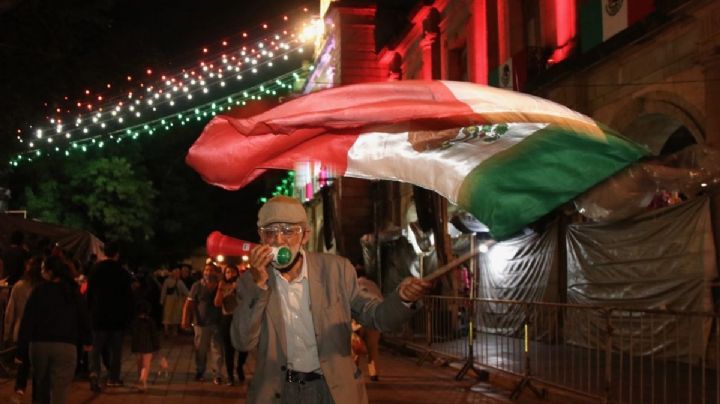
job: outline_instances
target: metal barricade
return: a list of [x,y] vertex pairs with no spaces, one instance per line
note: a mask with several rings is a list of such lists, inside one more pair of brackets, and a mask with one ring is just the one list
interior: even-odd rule
[[[666,310],[641,310],[566,304],[538,303],[433,296],[424,298],[424,307],[402,333],[393,335],[405,344],[424,353],[459,362],[467,359],[469,351],[473,352],[472,360],[480,367],[517,376],[518,391],[528,386],[540,396],[537,385],[565,390],[605,402],[632,403],[720,403],[720,372],[720,327],[717,314]],[[471,330],[473,334],[473,350],[467,349]],[[468,313],[475,313],[474,322],[469,322]],[[474,323],[473,330],[468,329],[469,323]]]

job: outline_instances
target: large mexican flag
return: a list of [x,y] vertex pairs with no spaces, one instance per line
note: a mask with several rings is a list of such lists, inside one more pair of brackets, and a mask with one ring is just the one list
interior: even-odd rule
[[489,227],[496,240],[506,238],[646,154],[645,150],[583,115],[555,103],[525,94],[464,82],[432,81],[401,81],[362,84],[326,90],[295,99],[248,119],[217,116],[208,124],[187,155],[186,160],[207,182],[228,189],[240,189],[268,168],[291,169],[299,162],[314,161],[328,165],[343,176],[403,181],[436,191],[472,214]]

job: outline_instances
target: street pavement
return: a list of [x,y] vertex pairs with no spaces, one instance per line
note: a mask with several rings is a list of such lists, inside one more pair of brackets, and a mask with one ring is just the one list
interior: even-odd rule
[[[213,384],[211,375],[207,373],[205,382],[195,382],[194,377],[194,360],[191,336],[182,335],[163,342],[163,349],[153,358],[151,382],[145,392],[141,393],[132,387],[136,374],[134,358],[127,348],[123,365],[124,387],[105,388],[101,394],[92,393],[86,380],[76,380],[71,387],[69,403],[127,404],[186,403],[218,404],[223,403],[243,403],[246,397],[247,385],[227,386]],[[488,384],[479,385],[469,376],[458,382],[453,379],[458,370],[426,362],[419,366],[416,358],[403,355],[389,349],[381,349],[380,381],[372,382],[365,374],[370,402],[391,404],[410,403],[444,404],[457,403],[511,403],[508,399],[509,392],[499,390]],[[30,387],[23,398],[13,392],[14,381],[0,374],[0,403],[31,403]],[[158,375],[160,355],[167,357],[170,371],[167,376]],[[252,376],[254,358],[251,354],[245,368],[249,380]],[[472,386],[483,393],[470,391]],[[361,361],[361,365],[365,373],[367,368]]]

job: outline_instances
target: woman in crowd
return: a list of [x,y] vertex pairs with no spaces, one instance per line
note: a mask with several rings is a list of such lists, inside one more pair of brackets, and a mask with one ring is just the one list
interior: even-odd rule
[[[36,256],[27,260],[25,266],[25,272],[22,277],[14,286],[11,291],[5,313],[3,341],[7,344],[17,344],[21,320],[28,299],[34,287],[42,282],[41,267],[42,261],[40,257]],[[24,358],[23,363],[18,367],[16,376],[15,387],[15,392],[19,395],[24,395],[27,384],[29,369],[29,358]]]
[[241,384],[245,379],[243,367],[247,357],[247,352],[238,351],[238,356],[237,367],[235,370],[235,350],[232,344],[230,334],[230,328],[232,323],[233,313],[238,304],[236,296],[236,283],[239,273],[236,266],[229,263],[224,269],[223,277],[218,286],[214,302],[215,306],[221,308],[222,314],[220,322],[220,331],[223,342],[225,358],[225,362],[228,378],[227,385],[235,385],[234,373],[237,372],[237,379]]
[[15,359],[23,364],[29,356],[33,371],[34,402],[43,403],[64,404],[67,399],[67,395],[75,373],[76,361],[76,346],[81,344],[87,352],[91,347],[91,334],[89,314],[87,308],[83,303],[78,286],[73,277],[70,269],[58,257],[50,256],[44,260],[41,270],[42,277],[47,281],[36,286],[27,301],[18,336],[18,350]]
[[160,302],[163,307],[163,324],[166,337],[177,334],[178,325],[181,321],[183,307],[185,300],[188,295],[188,291],[184,284],[180,279],[180,266],[175,266],[168,277],[164,280],[162,289]]
[[150,316],[151,308],[150,304],[145,300],[139,300],[136,305],[136,316],[132,326],[132,331],[131,350],[136,356],[138,375],[137,389],[141,392],[145,391],[147,387],[147,382],[153,357],[153,353],[159,351],[160,345],[155,323]]

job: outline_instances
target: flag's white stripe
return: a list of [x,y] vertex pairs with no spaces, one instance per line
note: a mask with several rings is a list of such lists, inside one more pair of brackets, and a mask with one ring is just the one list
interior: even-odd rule
[[453,202],[457,201],[460,186],[470,171],[488,158],[515,145],[536,131],[546,126],[545,124],[509,124],[509,130],[496,141],[489,143],[481,139],[455,143],[449,148],[418,152],[414,150],[408,140],[408,133],[362,133],[348,152],[348,165],[345,175],[360,178],[393,180],[411,183],[434,190]]
[[526,94],[492,87],[483,87],[482,91],[478,91],[478,85],[473,83],[450,81],[443,81],[444,85],[448,88],[456,99],[466,104],[475,112],[484,116],[491,123],[518,122],[553,123],[576,132],[594,136],[605,142],[606,136],[602,130],[593,119],[554,102]]
[[602,9],[603,42],[607,40],[618,33],[627,28],[628,22],[628,2],[631,0],[625,0],[620,3],[621,7],[613,16],[608,13],[609,10],[606,1],[603,1],[601,5]]

